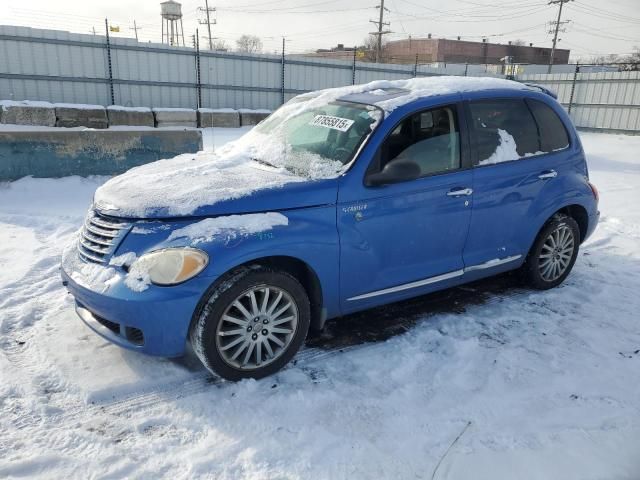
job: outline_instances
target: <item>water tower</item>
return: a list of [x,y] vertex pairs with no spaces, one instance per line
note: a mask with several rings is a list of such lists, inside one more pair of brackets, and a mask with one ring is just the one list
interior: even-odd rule
[[182,40],[182,45],[185,46],[182,19],[181,4],[172,0],[168,0],[161,3],[162,31],[162,43],[166,43],[170,45],[180,45],[180,37]]

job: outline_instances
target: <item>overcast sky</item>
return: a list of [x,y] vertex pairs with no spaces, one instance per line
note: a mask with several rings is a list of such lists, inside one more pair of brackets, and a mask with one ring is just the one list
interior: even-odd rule
[[[299,52],[334,46],[338,43],[349,45],[360,44],[365,36],[376,27],[367,20],[377,18],[378,10],[374,7],[380,0],[219,0],[210,0],[209,7],[216,7],[213,35],[225,41],[228,47],[235,47],[235,39],[244,33],[257,35],[263,39],[265,51],[280,50],[282,36],[286,36],[288,52]],[[539,0],[385,0],[385,20],[390,22],[388,39],[425,36],[430,32],[435,37],[454,38],[459,35],[468,40],[479,40],[484,36],[497,43],[519,39],[541,46],[552,46],[548,22],[556,19],[558,7]],[[47,0],[0,0],[0,23],[69,30],[76,32],[90,33],[94,27],[99,34],[104,33],[104,18],[108,17],[111,24],[121,27],[120,36],[134,36],[133,21],[138,23],[140,40],[161,41],[160,1],[146,0],[58,0],[54,2]],[[571,48],[573,59],[612,53],[630,54],[635,46],[640,46],[640,0],[620,0],[603,2],[599,0],[576,0],[564,5],[563,20],[571,20],[560,35],[560,48]],[[204,5],[204,0],[186,0],[182,2],[185,37],[191,37],[199,27],[201,37],[206,36],[206,25],[198,25],[198,19],[204,19],[204,13],[197,10]]]

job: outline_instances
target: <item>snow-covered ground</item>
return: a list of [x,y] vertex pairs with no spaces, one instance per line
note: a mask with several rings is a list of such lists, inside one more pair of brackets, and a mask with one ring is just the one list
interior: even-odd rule
[[[290,367],[272,378],[231,384],[211,379],[192,358],[175,361],[147,357],[114,347],[90,332],[75,316],[71,300],[60,283],[58,268],[61,249],[81,223],[95,189],[107,178],[24,179],[0,186],[0,478],[169,478],[334,479],[338,478],[449,479],[640,479],[640,227],[640,137],[586,134],[582,136],[589,157],[591,176],[600,189],[602,221],[595,235],[583,246],[574,270],[564,285],[547,293],[496,287],[494,282],[482,282],[441,294],[346,318],[329,325],[327,335],[312,340]],[[206,144],[219,146],[238,134],[237,130],[206,131]]]

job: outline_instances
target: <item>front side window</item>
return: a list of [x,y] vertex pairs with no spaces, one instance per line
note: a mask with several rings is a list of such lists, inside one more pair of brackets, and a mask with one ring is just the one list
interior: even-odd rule
[[424,111],[411,115],[398,124],[382,145],[380,153],[380,163],[378,167],[378,172],[394,162],[409,162],[416,165],[419,169],[419,177],[426,176],[437,173],[442,173],[460,168],[460,139],[455,106],[448,106]]
[[502,99],[500,100],[484,100],[469,103],[473,131],[476,139],[477,165],[486,165],[509,161],[544,153],[541,148],[538,127],[531,112],[523,99]]

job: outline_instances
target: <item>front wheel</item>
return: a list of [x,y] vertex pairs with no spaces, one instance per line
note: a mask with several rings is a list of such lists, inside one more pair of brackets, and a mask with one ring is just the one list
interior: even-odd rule
[[545,226],[540,232],[523,266],[523,273],[529,284],[535,288],[543,290],[555,287],[564,281],[571,271],[576,260],[579,248],[580,235],[579,226],[573,218],[563,214],[556,214]]
[[289,362],[300,348],[306,337],[310,321],[310,304],[305,290],[295,278],[287,273],[272,270],[262,267],[254,267],[241,270],[221,283],[211,294],[191,330],[191,341],[196,354],[208,369],[226,379],[235,381],[245,378],[261,378],[276,372]]

